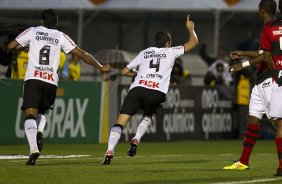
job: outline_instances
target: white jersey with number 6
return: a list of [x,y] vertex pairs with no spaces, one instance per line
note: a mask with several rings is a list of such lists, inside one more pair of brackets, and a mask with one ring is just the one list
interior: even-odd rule
[[139,86],[151,89],[160,91],[166,94],[168,90],[169,86],[170,78],[172,69],[176,58],[184,54],[184,46],[176,46],[178,47],[163,48],[151,47],[144,50],[140,52],[136,58],[127,65],[127,68],[134,70],[138,70],[137,75],[134,81],[131,85],[129,90],[135,87]]
[[32,27],[22,32],[15,40],[22,46],[29,46],[29,53],[28,66],[26,74],[24,80],[35,79],[39,80],[56,85],[58,85],[58,77],[57,72],[60,60],[60,51],[62,50],[66,53],[68,53],[76,47],[76,45],[68,36],[61,32],[54,29],[49,29],[42,26]]

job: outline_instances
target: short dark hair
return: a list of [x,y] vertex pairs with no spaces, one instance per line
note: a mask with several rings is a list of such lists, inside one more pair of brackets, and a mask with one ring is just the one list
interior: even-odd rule
[[261,0],[259,4],[259,9],[263,9],[265,10],[267,14],[271,15],[275,15],[277,7],[277,4],[275,0]]
[[155,41],[156,47],[162,48],[160,47],[165,47],[165,44],[169,41],[171,41],[171,36],[169,32],[167,31],[161,31],[157,33],[155,37]]
[[46,9],[42,11],[41,18],[43,20],[44,26],[48,27],[52,27],[56,26],[56,25],[58,21],[58,16],[55,10],[53,9]]

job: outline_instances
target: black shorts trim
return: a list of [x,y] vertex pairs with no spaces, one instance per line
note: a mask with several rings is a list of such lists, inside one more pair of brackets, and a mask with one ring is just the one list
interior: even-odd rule
[[152,117],[152,115],[156,113],[157,110],[166,99],[166,95],[162,92],[155,90],[149,89],[142,87],[135,87],[129,91],[122,105],[120,112],[120,114],[126,114],[132,116],[137,113],[140,108],[143,112],[143,115],[147,116]]

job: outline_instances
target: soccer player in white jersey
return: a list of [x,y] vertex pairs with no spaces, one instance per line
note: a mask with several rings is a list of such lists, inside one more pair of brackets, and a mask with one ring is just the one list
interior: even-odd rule
[[[58,84],[58,77],[57,73],[60,57],[60,51],[62,50],[66,53],[71,53],[77,56],[86,63],[91,65],[99,69],[104,72],[110,71],[110,65],[101,65],[94,57],[78,47],[76,45],[67,35],[55,29],[58,19],[56,11],[52,9],[48,9],[42,11],[41,18],[42,26],[32,27],[24,31],[14,40],[9,43],[8,48],[13,49],[19,46],[24,47],[29,47],[29,55],[28,66],[24,81],[23,98],[22,110],[24,111],[26,117],[24,125],[25,129],[25,133],[28,140],[30,151],[29,159],[27,160],[26,165],[35,165],[35,163],[40,154],[40,150],[42,149],[42,133],[38,132],[37,123],[41,122],[38,129],[42,131],[46,121],[43,115],[53,104],[55,100],[57,86]],[[41,136],[36,135],[41,133]]]
[[135,77],[134,81],[131,85],[128,93],[124,101],[115,125],[111,129],[108,144],[108,148],[105,154],[105,157],[102,164],[109,165],[114,155],[114,149],[120,138],[123,129],[134,114],[140,109],[143,111],[143,117],[137,129],[135,137],[132,139],[128,155],[132,157],[136,155],[136,150],[141,138],[145,133],[152,120],[152,116],[158,108],[166,99],[166,94],[168,90],[171,73],[175,59],[187,52],[188,52],[198,44],[197,36],[194,30],[194,23],[187,16],[186,26],[189,32],[189,40],[183,46],[171,47],[171,42],[172,42],[170,33],[166,31],[162,31],[156,34],[155,40],[156,44],[154,47],[150,47],[140,52],[137,57],[124,68],[122,72],[125,76]]

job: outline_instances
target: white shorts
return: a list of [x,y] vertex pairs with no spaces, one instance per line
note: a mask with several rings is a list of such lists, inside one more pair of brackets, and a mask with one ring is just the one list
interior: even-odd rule
[[271,97],[272,95],[270,106],[270,113],[271,117],[275,118],[274,119],[278,118],[282,118],[282,101],[281,103],[282,95],[282,86],[279,87],[275,81],[273,84],[272,91]]
[[271,118],[270,109],[270,102],[271,98],[272,90],[273,83],[272,78],[267,78],[261,83],[254,86],[252,90],[249,107],[249,115],[256,117],[260,119],[262,118],[263,114],[267,114],[266,115],[269,119]]

